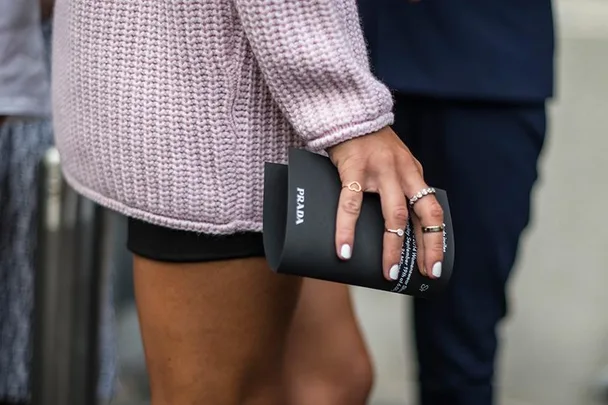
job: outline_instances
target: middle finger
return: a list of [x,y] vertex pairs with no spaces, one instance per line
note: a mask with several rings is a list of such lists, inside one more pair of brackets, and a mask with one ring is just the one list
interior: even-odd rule
[[378,190],[380,195],[383,216],[385,221],[385,226],[386,230],[383,240],[383,270],[386,279],[394,281],[398,279],[403,243],[404,233],[409,216],[406,199],[403,193],[399,180],[395,177],[390,177],[383,181]]

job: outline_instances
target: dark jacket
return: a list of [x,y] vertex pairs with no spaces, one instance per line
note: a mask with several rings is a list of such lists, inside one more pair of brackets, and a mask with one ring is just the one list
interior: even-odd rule
[[375,71],[378,77],[393,89],[408,93],[453,98],[511,100],[524,101],[544,100],[553,95],[554,69],[554,26],[551,0],[422,0],[416,3],[405,0],[359,0],[361,13]]

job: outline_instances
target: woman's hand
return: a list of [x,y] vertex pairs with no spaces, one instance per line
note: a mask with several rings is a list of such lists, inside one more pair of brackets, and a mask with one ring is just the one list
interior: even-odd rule
[[[328,150],[331,160],[338,169],[343,185],[338,208],[336,228],[336,247],[338,256],[345,260],[350,259],[355,235],[355,228],[362,204],[363,192],[379,193],[386,228],[394,231],[405,230],[409,214],[407,197],[415,196],[419,192],[429,187],[424,181],[421,165],[390,127],[386,127],[378,132],[350,140],[337,145]],[[417,201],[413,207],[413,222],[416,234],[418,257],[418,263],[421,273],[431,278],[439,278],[441,274],[441,265],[443,258],[443,232],[422,233],[422,227],[443,226],[443,211],[434,195],[428,194]],[[398,279],[403,239],[398,233],[386,231],[384,235],[383,246],[383,267],[384,275],[389,281]]]

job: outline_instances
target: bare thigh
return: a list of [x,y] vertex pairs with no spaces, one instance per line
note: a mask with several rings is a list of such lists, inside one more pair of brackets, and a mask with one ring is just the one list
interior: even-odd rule
[[280,404],[282,392],[280,372],[288,330],[299,294],[301,279],[273,274],[263,259],[245,259],[195,264],[176,264],[155,262],[135,256],[134,265],[135,290],[150,382],[153,405],[193,405]]
[[353,307],[348,287],[344,285],[309,279],[305,279],[294,319],[289,336],[285,361],[285,378],[289,405],[339,405],[343,404],[354,405],[365,404],[371,390],[373,379],[372,365]]

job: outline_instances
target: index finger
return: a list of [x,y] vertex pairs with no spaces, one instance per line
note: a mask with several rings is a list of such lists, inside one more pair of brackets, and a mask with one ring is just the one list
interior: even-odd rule
[[359,182],[355,181],[351,181],[345,183],[340,194],[336,219],[336,234],[335,236],[336,250],[339,257],[344,260],[349,260],[352,255],[352,250],[354,245],[355,229],[362,205],[363,195],[363,188]]

